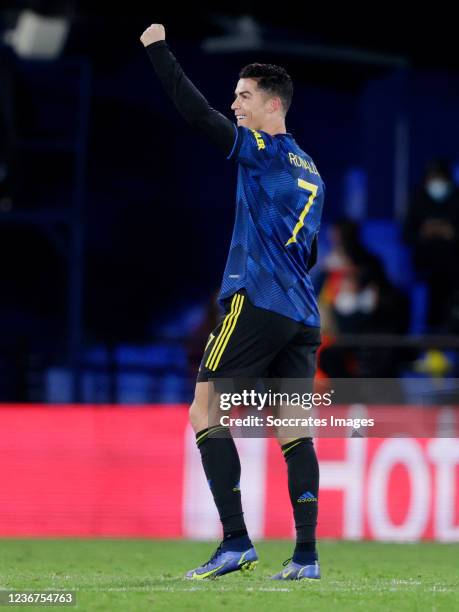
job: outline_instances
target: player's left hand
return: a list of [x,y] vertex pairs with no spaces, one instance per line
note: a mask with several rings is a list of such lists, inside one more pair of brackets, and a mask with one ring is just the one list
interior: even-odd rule
[[140,38],[141,42],[145,47],[161,40],[165,40],[165,27],[161,24],[152,24],[144,31]]

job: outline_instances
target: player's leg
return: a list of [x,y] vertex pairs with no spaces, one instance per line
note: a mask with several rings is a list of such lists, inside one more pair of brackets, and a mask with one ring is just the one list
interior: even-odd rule
[[189,410],[189,415],[190,423],[195,433],[205,429],[209,426],[209,412],[208,408],[209,394],[208,390],[209,384],[206,380],[205,382],[196,382],[195,389],[194,398]]
[[212,578],[234,571],[251,569],[255,567],[258,557],[247,532],[243,516],[240,487],[241,466],[236,446],[228,428],[209,423],[209,382],[197,382],[194,400],[190,409],[190,421],[196,435],[196,440],[205,473],[223,527],[223,540],[209,561],[187,573],[186,577],[192,579],[201,579]]
[[[284,570],[272,577],[276,579],[286,579],[321,578],[316,547],[316,532],[318,509],[319,481],[319,467],[312,437],[282,437],[282,432],[278,439],[287,467],[289,495],[293,511],[296,531],[296,542],[291,562]],[[304,379],[312,382],[315,372],[315,359],[320,340],[319,331],[315,328],[300,328],[300,332],[290,344],[278,355],[271,370],[277,379]]]
[[228,428],[217,424],[209,423],[209,382],[197,382],[194,400],[190,408],[190,421],[196,435],[196,442],[200,452],[203,466],[222,524],[225,541],[238,539],[238,543],[242,546],[250,546],[242,510],[240,487],[241,466],[236,446]]
[[195,579],[210,578],[234,571],[254,568],[258,558],[256,552],[248,535],[243,515],[240,486],[241,466],[236,446],[228,428],[213,420],[216,413],[209,404],[217,399],[216,394],[212,392],[210,378],[225,375],[226,370],[221,367],[227,363],[229,354],[234,357],[235,347],[238,343],[241,320],[245,320],[246,314],[243,308],[245,296],[239,293],[227,302],[226,312],[219,325],[212,333],[205,349],[195,389],[195,396],[190,409],[190,421],[196,436],[197,445],[200,452],[203,466],[223,528],[223,540],[209,561],[201,566],[187,573],[186,577]]
[[272,578],[281,579],[320,578],[320,573],[316,543],[316,533],[318,509],[319,479],[319,468],[312,438],[297,438],[287,442],[283,439],[279,440],[287,467],[289,495],[293,511],[296,533],[296,541],[291,562],[285,569]]

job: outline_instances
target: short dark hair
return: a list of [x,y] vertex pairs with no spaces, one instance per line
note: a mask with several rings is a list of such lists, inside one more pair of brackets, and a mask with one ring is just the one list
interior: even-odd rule
[[263,90],[272,95],[278,96],[281,100],[284,111],[287,113],[291,103],[293,95],[293,84],[291,78],[284,68],[279,66],[270,64],[253,63],[242,68],[239,74],[239,78],[251,78],[257,81],[258,87]]

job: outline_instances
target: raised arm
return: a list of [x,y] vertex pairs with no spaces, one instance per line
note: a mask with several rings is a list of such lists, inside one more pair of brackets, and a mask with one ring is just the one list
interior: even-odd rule
[[185,74],[166,43],[164,26],[160,24],[153,24],[145,30],[140,39],[145,48],[163,87],[184,119],[194,127],[205,133],[210,140],[228,156],[233,148],[237,132],[236,126],[226,117],[211,107],[206,99]]

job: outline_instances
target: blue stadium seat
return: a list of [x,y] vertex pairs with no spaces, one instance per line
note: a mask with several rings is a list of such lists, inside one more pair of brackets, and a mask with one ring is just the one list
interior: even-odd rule
[[397,286],[406,292],[410,299],[410,334],[423,334],[426,330],[427,310],[427,301],[428,295],[426,285],[418,281],[411,261],[411,254],[409,248],[403,243],[400,226],[392,220],[370,220],[362,223],[361,235],[364,245],[372,252],[379,256],[383,262],[388,278]]
[[379,256],[383,262],[387,274],[390,280],[397,286],[408,291],[416,280],[411,263],[411,256],[408,248],[404,245],[401,234],[400,226],[392,220],[370,220],[363,223],[361,227],[361,236],[363,244],[372,252]]

